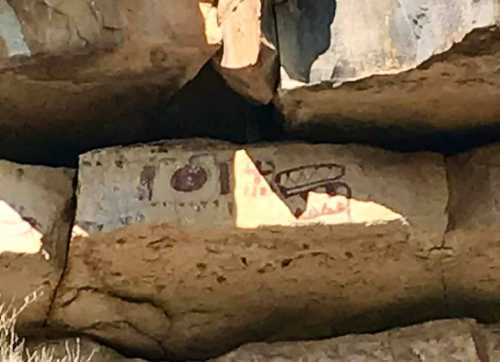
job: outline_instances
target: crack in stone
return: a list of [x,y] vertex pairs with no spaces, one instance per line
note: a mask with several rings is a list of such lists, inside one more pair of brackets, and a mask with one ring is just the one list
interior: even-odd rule
[[[85,327],[79,329],[80,332],[93,338],[98,340],[105,339],[101,337],[93,335],[92,332],[93,331],[105,330],[107,326],[125,325],[126,326],[134,331],[139,335],[145,337],[155,344],[161,352],[163,356],[162,358],[170,358],[167,356],[174,356],[171,352],[163,346],[162,342],[154,337],[145,332],[130,322],[126,320],[118,320],[111,322],[97,322]],[[117,347],[110,344],[111,348],[119,353],[121,353]]]
[[85,286],[76,289],[75,295],[67,301],[61,304],[61,308],[67,307],[75,301],[79,296],[81,292],[90,292],[107,296],[114,299],[117,299],[126,303],[132,304],[143,305],[147,305],[151,307],[156,310],[160,311],[165,317],[167,319],[170,321],[174,318],[167,311],[156,303],[150,300],[144,298],[140,298],[129,296],[125,296],[112,291],[106,290],[101,290],[101,289],[89,286]]
[[[452,224],[450,216],[451,203],[452,195],[451,196],[452,189],[452,185],[450,171],[449,167],[448,158],[445,157],[443,160],[444,164],[447,198],[444,213],[446,216],[446,224],[440,245],[436,247],[429,249],[430,253],[434,251],[443,252],[449,252],[454,253],[454,248],[446,246],[446,237],[448,233],[452,228]],[[441,277],[440,279],[442,288],[444,306],[448,312],[450,310],[450,306],[448,285],[445,271],[444,258],[440,257],[438,261],[439,265],[438,264]]]
[[111,322],[97,322],[85,327],[78,329],[84,333],[88,333],[93,330],[96,331],[102,330],[109,326],[124,325],[130,328],[140,335],[152,341],[162,352],[165,357],[171,355],[172,355],[163,345],[161,341],[145,332],[135,325],[129,321],[125,320],[119,320]]
[[[62,304],[59,308],[65,308],[77,300],[82,292],[90,292],[103,295],[115,299],[117,299],[126,303],[140,305],[147,305],[162,313],[170,323],[168,327],[170,329],[172,326],[172,321],[173,319],[167,311],[153,302],[149,300],[127,296],[120,295],[114,292],[101,290],[97,288],[86,286],[77,289],[74,296],[70,299]],[[127,320],[119,320],[111,322],[98,322],[82,328],[78,330],[85,331],[91,329],[100,329],[97,327],[104,325],[125,324],[134,330],[139,334],[144,336],[153,341],[160,349],[165,357],[170,357],[174,354],[162,344],[162,341],[144,331]]]
[[389,352],[393,361],[391,362],[397,362],[396,356],[392,343],[392,339],[393,339],[391,331],[389,331],[386,336],[386,341]]
[[69,255],[71,244],[71,237],[73,228],[76,223],[76,202],[77,198],[76,191],[77,176],[78,172],[75,172],[73,183],[73,194],[66,211],[71,213],[69,218],[70,220],[69,225],[68,232],[66,236],[66,243],[65,254],[63,258],[63,262],[62,269],[59,279],[55,286],[52,294],[50,298],[49,306],[47,310],[43,324],[44,327],[47,327],[50,319],[53,312],[58,292],[63,282],[65,275],[66,277],[69,261]]
[[474,345],[479,362],[490,362],[490,359],[487,346],[486,336],[479,330],[473,325],[471,325],[471,334]]
[[[276,9],[276,5],[277,6],[289,0],[274,0],[269,6],[271,16],[272,16],[274,36],[270,36],[268,40],[269,40],[272,45],[273,39],[275,43],[274,45],[276,53],[276,70],[273,70],[277,73],[276,76],[276,81],[273,87],[273,94],[277,95],[279,87],[282,82],[281,75],[282,64],[281,64],[280,41],[279,33],[278,18]],[[263,4],[264,7],[268,5]],[[271,1],[269,0],[263,0],[266,1]]]
[[451,310],[450,309],[450,305],[448,287],[445,273],[443,269],[442,260],[441,260],[439,265],[440,269],[441,279],[440,278],[443,296],[443,299],[444,305],[447,311]]

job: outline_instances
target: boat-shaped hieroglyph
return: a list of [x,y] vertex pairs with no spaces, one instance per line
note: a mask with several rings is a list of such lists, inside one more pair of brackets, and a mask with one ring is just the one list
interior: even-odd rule
[[378,223],[401,219],[401,215],[378,203],[371,201],[356,200],[355,193],[351,188],[342,178],[347,170],[344,166],[333,163],[321,163],[313,165],[305,165],[277,171],[273,161],[252,160],[245,150],[240,150],[235,153],[234,164],[235,187],[234,194],[236,205],[236,226],[243,228],[252,228],[275,225],[286,226],[299,226],[313,224]]

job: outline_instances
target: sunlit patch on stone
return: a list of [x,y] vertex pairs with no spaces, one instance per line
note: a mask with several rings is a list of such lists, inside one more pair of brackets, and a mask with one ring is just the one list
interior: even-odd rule
[[42,245],[42,233],[36,229],[21,217],[9,204],[4,201],[0,201],[0,253],[6,252],[34,254],[40,252]]
[[217,8],[208,2],[200,2],[199,5],[200,11],[204,19],[205,34],[206,40],[208,44],[212,45],[220,43],[222,38],[222,34],[221,29],[218,23],[217,12]]
[[71,237],[73,238],[78,237],[88,237],[89,235],[89,233],[83,229],[83,228],[78,225],[74,225],[72,229]]

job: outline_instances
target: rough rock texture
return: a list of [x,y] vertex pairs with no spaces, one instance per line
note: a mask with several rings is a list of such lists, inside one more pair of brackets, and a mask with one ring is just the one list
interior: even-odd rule
[[202,69],[195,79],[187,84],[171,98],[170,102],[158,106],[151,117],[151,121],[147,122],[149,129],[149,136],[146,140],[152,141],[161,138],[165,139],[174,135],[178,138],[190,138],[202,135],[237,143],[250,143],[265,139],[270,139],[278,134],[280,130],[279,123],[270,121],[273,110],[271,105],[260,105],[243,98],[227,85],[220,73],[215,70],[212,63],[208,63]]
[[[399,154],[363,146],[289,143],[250,144],[294,138],[365,142],[401,149],[430,147],[426,138],[439,141],[448,155],[458,147],[446,137],[453,133],[468,140],[485,131],[480,143],[500,138],[500,108],[500,0],[0,0],[0,159],[56,165],[76,163],[76,155],[100,147],[162,139],[201,136],[241,142],[246,146],[196,139],[101,149],[81,155],[76,198],[72,170],[24,166],[0,160],[0,303],[12,301],[18,307],[26,296],[38,289],[44,293],[21,317],[20,332],[48,337],[83,335],[130,354],[153,359],[211,358],[247,342],[331,337],[350,332],[366,332],[438,317],[476,317],[482,322],[500,321],[499,207],[500,145],[491,146],[447,159],[435,153]],[[498,329],[478,326],[469,321],[450,321],[374,336],[347,337],[338,340],[290,345],[247,347],[226,358],[258,359],[281,348],[292,359],[309,347],[344,359],[355,359],[351,347],[381,360],[425,359],[437,353],[459,360],[500,360]]]
[[451,197],[449,206],[450,220],[449,231],[446,236],[445,247],[453,251],[453,259],[446,264],[445,271],[447,280],[448,302],[456,309],[458,314],[473,314],[486,320],[498,320],[500,316],[499,283],[500,277],[500,261],[497,256],[500,251],[499,229],[500,225],[500,211],[499,207],[500,193],[500,144],[483,147],[452,158],[448,161]]
[[31,162],[41,162],[56,158],[61,149],[53,145],[63,145],[65,152],[72,151],[71,147],[86,140],[87,148],[126,142],[136,142],[147,137],[147,124],[144,113],[166,101],[198,73],[204,64],[210,60],[220,46],[221,36],[215,7],[210,1],[184,0],[147,1],[143,0],[91,0],[53,1],[27,0],[11,1],[1,0],[0,5],[0,109],[0,127],[3,136],[0,142],[0,151],[4,157],[16,152],[19,143],[28,141],[32,155],[22,155]]
[[126,25],[125,19],[119,8],[119,2],[115,0],[107,1],[98,0],[93,2],[89,2],[84,0],[56,2],[56,3],[31,0],[22,0],[12,1],[2,0],[0,4],[2,19],[1,34],[4,46],[0,60],[2,68],[12,66],[27,61],[32,57],[43,56],[51,56],[89,52],[99,49],[113,48],[123,42],[123,36],[122,32]]
[[397,329],[373,335],[353,335],[321,341],[307,342],[288,342],[268,344],[262,343],[246,345],[222,357],[212,360],[214,362],[292,362],[296,361],[323,362],[357,361],[370,362],[410,362],[431,361],[454,362],[462,361],[475,362],[496,361],[500,352],[498,346],[499,336],[487,327],[481,326],[470,320],[441,320],[401,329]]
[[[277,119],[284,125],[281,137],[331,141],[365,142],[402,149],[450,148],[446,137],[452,132],[459,144],[461,132],[472,128],[481,134],[463,136],[464,142],[478,144],[485,138],[498,139],[498,133],[483,129],[488,125],[500,128],[498,59],[500,55],[499,0],[461,0],[451,3],[446,0],[385,0],[375,3],[369,0],[244,0],[154,0],[59,0],[0,0],[0,157],[22,162],[69,166],[79,153],[106,146],[184,137],[183,116],[174,111],[165,115],[157,110],[170,106],[173,96],[200,73],[204,65],[211,64],[226,81],[225,85],[257,104],[271,104],[281,111],[258,116],[261,123],[272,123]],[[213,120],[219,117],[209,115],[195,126],[189,137],[214,135]],[[221,102],[217,87],[209,83],[203,86],[213,92],[202,105],[206,111],[212,99]],[[216,137],[232,141],[222,133]]]
[[0,160],[0,303],[14,303],[15,308],[23,304],[23,299],[35,291],[43,293],[21,316],[19,327],[25,331],[44,322],[65,264],[67,245],[74,214],[73,203],[73,183],[74,171],[67,169],[54,169],[43,167],[20,165]]
[[[211,1],[191,0],[180,2],[173,0],[159,2],[155,1],[81,0],[50,2],[31,0],[6,1],[2,0],[1,11],[2,20],[1,33],[4,45],[3,67],[11,67],[41,60],[38,55],[45,57],[65,57],[75,55],[97,55],[88,68],[78,62],[74,65],[84,66],[77,74],[70,74],[75,81],[101,80],[105,77],[124,75],[143,74],[152,70],[176,73],[183,78],[182,70],[189,74],[186,79],[191,78],[216,50],[220,41],[220,30],[216,21],[216,10]],[[104,49],[112,52],[98,52]]]
[[41,355],[45,352],[51,351],[54,353],[54,357],[59,359],[68,358],[70,362],[77,361],[87,361],[87,359],[91,357],[90,362],[146,362],[146,360],[134,358],[127,358],[115,351],[86,338],[65,338],[67,339],[62,339],[46,341],[39,341],[31,340],[27,343],[27,347],[31,353],[37,353]]
[[[377,362],[385,361],[404,362],[438,361],[447,362],[463,361],[474,362],[497,361],[500,354],[500,329],[497,325],[489,326],[481,325],[470,319],[450,319],[429,322],[404,328],[400,328],[374,334],[351,335],[319,341],[309,341],[262,343],[254,343],[245,345],[220,357],[209,360],[208,362],[283,362],[304,361],[317,362],[354,361]],[[68,356],[68,350],[83,357],[93,355],[92,361],[101,362],[116,362],[121,361],[142,362],[142,359],[127,359],[111,349],[85,338],[80,339],[69,338],[47,341],[30,340],[27,344],[30,351],[39,351],[43,348],[56,351],[56,357]]]
[[379,137],[403,139],[429,133],[433,130],[454,130],[496,123],[500,120],[500,80],[499,63],[500,51],[499,2],[495,0],[468,1],[420,0],[403,1],[391,0],[380,1],[360,0],[314,1],[299,0],[282,2],[276,5],[277,22],[281,68],[281,84],[276,100],[277,107],[283,112],[287,128],[292,134],[322,140],[340,140],[347,138],[376,143],[372,133],[361,131],[381,126],[386,130],[379,133]]
[[433,250],[441,245],[447,221],[445,210],[448,200],[444,159],[436,154],[397,154],[361,146],[307,145],[301,144],[265,145],[240,149],[230,144],[192,140],[98,150],[83,155],[80,160],[77,212],[67,269],[50,318],[50,325],[92,335],[122,350],[152,358],[205,358],[228,350],[246,341],[330,336],[350,330],[371,330],[394,324],[395,320],[408,322],[437,315],[444,306],[442,277]]
[[279,70],[275,21],[273,9],[273,1],[265,0],[249,0],[245,1],[233,0],[220,0],[218,6],[218,10],[223,40],[223,46],[214,59],[214,63],[217,69],[227,81],[228,85],[244,96],[260,103],[269,103],[273,98],[279,76]]

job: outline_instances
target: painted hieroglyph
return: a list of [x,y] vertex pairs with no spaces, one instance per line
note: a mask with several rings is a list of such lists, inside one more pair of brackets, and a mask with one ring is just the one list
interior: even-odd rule
[[279,225],[284,226],[296,226],[314,224],[336,224],[381,222],[402,219],[402,216],[386,207],[371,201],[356,200],[350,187],[342,178],[345,174],[345,166],[332,163],[321,163],[277,170],[273,160],[257,161],[252,160],[245,150],[240,150],[235,153],[234,164],[235,186],[234,193],[236,205],[236,226],[243,228],[255,228],[261,226]]

